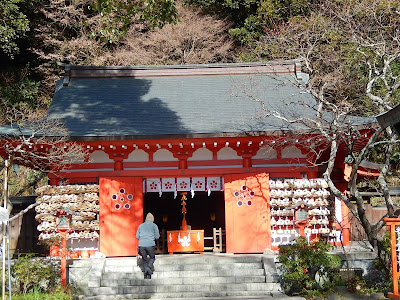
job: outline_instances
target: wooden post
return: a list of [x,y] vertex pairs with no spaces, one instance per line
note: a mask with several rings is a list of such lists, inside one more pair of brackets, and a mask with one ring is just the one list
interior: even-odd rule
[[67,246],[66,233],[70,231],[71,227],[71,221],[72,215],[63,210],[60,210],[56,215],[56,226],[57,232],[61,232],[61,284],[65,289],[66,285],[66,265],[67,249],[66,251]]
[[305,237],[305,228],[308,224],[307,221],[298,221],[297,223],[296,221],[296,226],[300,227],[299,228],[299,232],[300,236]]
[[[2,299],[5,300],[6,298],[5,289],[5,282],[6,282],[5,278],[5,274],[6,258],[5,259],[6,253],[6,227],[5,223],[2,227],[3,227],[3,233],[2,231],[3,236],[2,243],[3,251],[2,256],[3,254],[2,265]],[[3,206],[7,211],[8,193],[8,180],[10,161],[11,160],[7,159],[5,160],[4,177],[3,198]],[[11,291],[8,292],[11,293]]]
[[67,245],[66,236],[67,230],[60,230],[61,234],[61,284],[65,289],[66,285],[66,265],[67,249],[66,251]]
[[396,236],[396,226],[400,226],[400,218],[384,218],[385,223],[390,226],[391,246],[391,252],[392,274],[392,285],[393,293],[388,293],[388,297],[392,299],[400,299],[400,297],[398,289],[398,280],[400,275],[399,270],[399,263],[396,248],[397,241]]
[[5,226],[7,225],[3,225],[3,230],[2,235],[3,233],[2,246],[3,251],[2,256],[3,254],[2,261],[2,299],[5,300],[6,298],[5,289],[5,281],[6,283],[5,276],[5,272],[6,258],[5,260],[6,252],[6,233]]

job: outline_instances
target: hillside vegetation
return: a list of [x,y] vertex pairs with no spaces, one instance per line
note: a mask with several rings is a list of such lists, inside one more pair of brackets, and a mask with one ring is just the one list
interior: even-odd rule
[[[400,17],[397,0],[200,0],[133,0],[1,0],[0,5],[0,19],[4,20],[0,26],[0,85],[1,125],[10,123],[9,108],[15,108],[26,114],[46,110],[53,95],[56,81],[61,78],[62,68],[56,64],[62,62],[90,65],[150,65],[220,63],[285,59],[302,59],[304,69],[311,77],[309,89],[319,95],[324,95],[324,101],[349,114],[374,116],[399,103],[400,45],[399,31]],[[380,162],[384,162],[383,149],[378,147],[369,156]],[[392,155],[391,162],[395,172],[399,161],[398,155]]]

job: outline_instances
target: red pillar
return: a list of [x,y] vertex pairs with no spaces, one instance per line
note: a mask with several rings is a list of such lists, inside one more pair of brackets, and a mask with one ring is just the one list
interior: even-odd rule
[[123,170],[123,158],[121,157],[116,157],[118,158],[114,158],[114,170],[118,171]]
[[187,158],[180,158],[179,161],[179,169],[187,169]]
[[243,166],[244,168],[248,168],[252,167],[252,163],[251,158],[252,158],[252,154],[248,154],[250,155],[245,155],[241,156],[243,157]]
[[59,232],[61,232],[61,284],[65,289],[66,285],[66,262],[67,250],[66,252],[67,244],[66,235],[67,231],[63,230]]
[[396,225],[400,227],[400,218],[384,218],[386,219],[382,219],[387,223],[385,224],[390,225],[391,247],[391,251],[392,273],[392,283],[393,293],[388,293],[388,298],[395,299],[400,299],[400,297],[398,289],[398,281],[400,274],[398,267],[398,262],[397,258],[396,245],[397,240],[396,239]]
[[[342,231],[342,242],[343,246],[349,246],[350,244],[350,216],[349,218],[350,211],[346,204],[341,200],[342,220],[342,222],[340,222],[340,226]],[[346,181],[345,183],[337,184],[337,188],[342,191],[345,195],[348,185]]]

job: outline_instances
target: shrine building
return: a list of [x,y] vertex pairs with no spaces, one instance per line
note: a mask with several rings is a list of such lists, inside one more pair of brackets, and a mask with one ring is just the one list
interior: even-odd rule
[[[297,122],[289,123],[283,119],[315,118],[316,102],[312,95],[298,88],[297,84],[306,85],[308,78],[297,61],[263,63],[154,66],[95,66],[63,65],[65,71],[64,78],[57,83],[54,97],[48,111],[49,118],[61,120],[69,131],[69,139],[82,145],[88,152],[86,157],[67,168],[49,175],[50,185],[94,184],[99,186],[98,250],[107,256],[129,256],[137,254],[136,230],[148,212],[152,213],[159,228],[165,230],[167,242],[171,245],[170,253],[196,251],[203,252],[203,248],[184,248],[186,244],[202,244],[204,237],[212,235],[212,228],[222,228],[224,232],[224,251],[228,253],[262,253],[267,249],[276,249],[281,244],[290,242],[301,234],[311,238],[320,235],[331,236],[333,241],[349,244],[348,209],[339,199],[332,198],[326,183],[321,177],[324,170],[310,147],[319,147],[311,142],[318,134]],[[344,190],[348,187],[344,178],[346,150],[342,147],[336,163],[336,184]],[[353,123],[367,133],[370,119],[354,117]],[[297,206],[303,201],[308,211],[296,220]]]

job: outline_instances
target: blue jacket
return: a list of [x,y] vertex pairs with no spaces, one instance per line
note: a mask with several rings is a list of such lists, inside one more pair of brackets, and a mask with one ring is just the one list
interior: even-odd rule
[[136,234],[136,238],[139,239],[138,247],[148,247],[155,246],[155,239],[159,239],[160,237],[159,230],[157,225],[150,221],[145,221],[147,222],[142,223],[139,227]]

